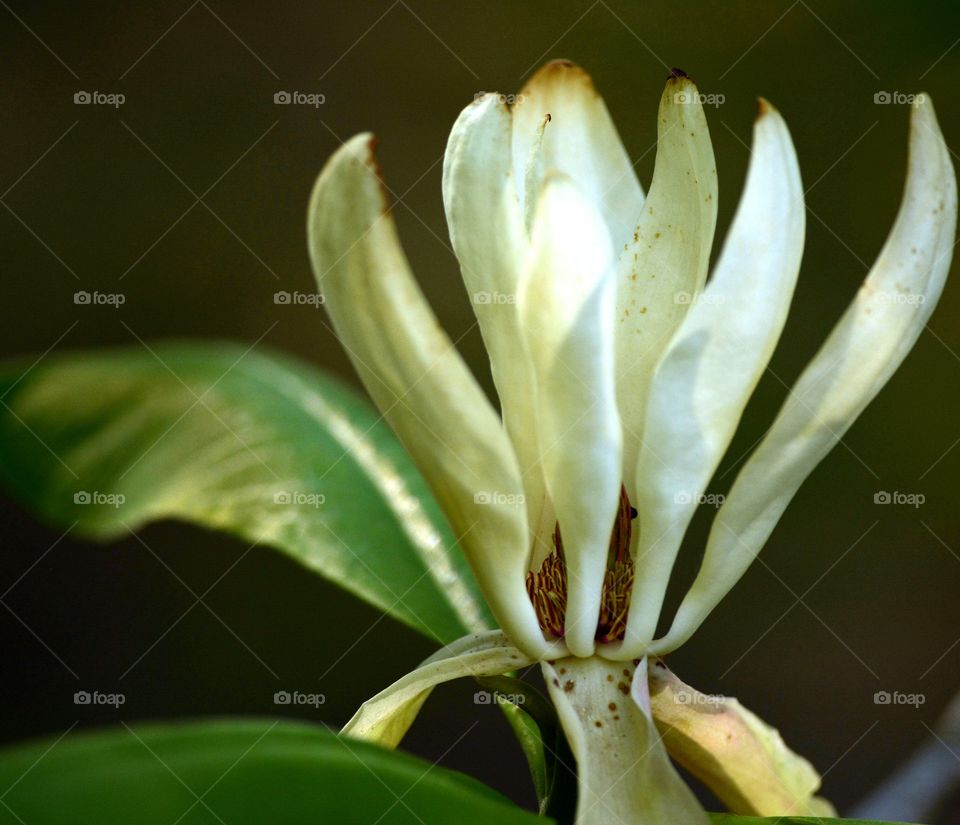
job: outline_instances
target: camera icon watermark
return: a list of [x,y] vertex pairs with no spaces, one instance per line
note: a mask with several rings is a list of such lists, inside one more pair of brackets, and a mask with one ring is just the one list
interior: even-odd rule
[[524,494],[504,493],[497,491],[479,491],[474,494],[474,503],[480,505],[504,505],[517,507],[525,504],[526,499]]
[[695,706],[705,706],[709,707],[722,705],[726,701],[726,697],[722,695],[703,694],[695,691],[679,690],[672,696],[675,704]]
[[926,300],[926,295],[919,293],[914,293],[895,291],[876,291],[873,296],[875,301],[879,304],[883,305],[906,306],[920,306],[924,304]]
[[126,99],[125,95],[121,93],[106,93],[98,91],[88,92],[90,91],[81,90],[74,93],[72,102],[76,105],[99,105],[110,106],[117,109],[125,103]]
[[321,93],[308,93],[297,91],[292,92],[282,90],[274,93],[273,98],[274,105],[304,105],[318,108],[326,102],[326,96]]
[[74,293],[73,299],[74,305],[104,305],[118,308],[126,302],[126,296],[122,293],[102,293],[98,291],[78,291]]
[[499,103],[510,106],[523,104],[525,96],[521,94],[505,94],[481,91],[474,94],[474,101],[476,102],[488,97],[496,98]]
[[698,505],[708,505],[718,509],[725,501],[726,495],[717,493],[708,493],[694,494],[689,491],[683,490],[679,490],[674,495],[674,503],[679,504],[689,504],[694,502]]
[[274,304],[279,305],[302,306],[311,306],[317,309],[325,303],[325,296],[319,293],[305,293],[297,291],[278,291],[274,293],[273,300]]
[[925,694],[919,693],[905,693],[898,691],[891,692],[882,690],[875,693],[873,698],[874,704],[879,705],[910,706],[918,708],[924,704],[926,700]]
[[524,704],[526,699],[525,695],[520,693],[503,693],[499,691],[479,691],[474,694],[473,700],[475,705],[510,704],[520,706]]
[[89,491],[82,490],[74,492],[73,499],[74,504],[79,505],[88,505],[111,506],[118,508],[124,504],[126,500],[125,495],[120,493],[106,493],[99,491]]
[[324,504],[326,500],[325,494],[316,492],[294,491],[278,491],[273,494],[273,503],[277,505],[286,505],[311,506],[317,509]]
[[509,293],[501,293],[497,291],[492,292],[484,291],[479,291],[472,294],[473,304],[480,305],[512,305],[516,304],[516,295]]
[[711,106],[718,108],[725,103],[725,95],[721,94],[707,94],[689,89],[674,93],[673,99],[675,104],[683,105],[688,104],[698,103],[702,106]]
[[325,694],[319,693],[303,693],[299,691],[288,691],[282,690],[274,693],[273,698],[274,705],[307,706],[317,708],[321,705],[325,704],[326,699]]
[[881,505],[902,505],[911,506],[917,509],[925,503],[926,499],[925,495],[921,493],[909,493],[898,491],[878,491],[874,493],[873,500],[874,504]]
[[76,691],[73,696],[73,703],[76,705],[111,706],[117,708],[125,703],[126,699],[125,694],[121,693],[104,693],[97,691]]
[[923,104],[926,100],[926,96],[922,93],[917,94],[905,93],[897,91],[884,91],[882,90],[875,93],[873,97],[873,101],[875,105],[904,105]]

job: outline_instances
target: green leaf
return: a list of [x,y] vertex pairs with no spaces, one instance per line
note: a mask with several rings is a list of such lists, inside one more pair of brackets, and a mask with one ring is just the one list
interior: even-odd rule
[[179,518],[234,534],[246,542],[272,546],[424,634],[445,644],[470,631],[492,626],[487,607],[426,484],[392,433],[369,405],[337,381],[292,358],[230,344],[174,343],[56,356],[0,369],[0,483],[49,522],[95,539],[112,539],[155,519]]
[[304,825],[326,823],[341,825],[489,825],[532,825],[546,821],[522,810],[478,781],[414,758],[355,741],[342,740],[323,728],[306,724],[261,720],[195,722],[181,725],[154,725],[83,734],[78,733],[0,751],[0,786],[7,790],[0,811],[1,825],[128,825],[135,822],[139,825]]
[[[159,518],[179,518],[276,548],[442,645],[495,624],[431,491],[390,429],[364,399],[318,370],[289,357],[226,343],[185,342],[56,356],[0,367],[0,483],[47,521],[92,539],[109,540]],[[511,720],[536,782],[543,775],[543,748],[529,720],[520,728]],[[304,495],[303,504],[276,505],[275,494]],[[324,495],[323,505],[312,506],[310,496]],[[75,495],[86,494],[91,503],[77,504]]]
[[807,817],[757,817],[739,816],[727,814],[709,814],[712,825],[907,825],[909,824],[872,820],[829,818]]

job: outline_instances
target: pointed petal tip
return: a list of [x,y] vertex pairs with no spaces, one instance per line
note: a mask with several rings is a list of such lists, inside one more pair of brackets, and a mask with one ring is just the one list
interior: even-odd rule
[[566,69],[578,69],[583,70],[576,63],[568,59],[562,58],[557,58],[547,62],[542,68],[545,69],[561,70]]
[[911,123],[920,123],[927,121],[937,125],[937,118],[932,98],[928,93],[920,92],[915,95],[910,105],[910,115]]
[[[696,80],[686,72],[679,68],[672,68],[666,80],[665,94],[688,88],[696,89],[698,84]],[[677,102],[690,102],[688,101],[680,100]]]
[[588,78],[589,76],[585,69],[575,62],[568,59],[558,58],[549,61],[538,69],[534,76],[552,74],[578,74]]
[[778,110],[766,99],[763,97],[757,97],[757,109],[755,121],[758,121],[770,115],[774,115],[779,114]]
[[359,186],[375,182],[379,195],[382,213],[387,213],[389,209],[388,191],[383,181],[382,170],[376,155],[379,139],[373,132],[362,132],[344,142],[329,158],[315,184],[308,213],[314,214],[323,201],[324,193],[328,187],[333,185],[333,179],[345,176],[356,178]]
[[923,107],[928,103],[932,109],[933,104],[932,98],[927,92],[920,92],[915,95],[911,105],[911,110],[917,110]]
[[593,94],[599,96],[591,76],[583,67],[567,59],[556,59],[543,64],[530,78],[524,86],[519,96],[521,98],[532,89],[539,86],[564,85],[569,86],[579,84],[583,86]]
[[376,149],[379,143],[379,139],[373,132],[361,132],[345,141],[332,157],[333,160],[344,154],[348,155],[368,166],[374,168],[378,166],[376,158]]
[[673,69],[667,78],[661,97],[661,107],[668,104],[693,108],[702,109],[702,103],[697,82],[683,71],[679,69]]

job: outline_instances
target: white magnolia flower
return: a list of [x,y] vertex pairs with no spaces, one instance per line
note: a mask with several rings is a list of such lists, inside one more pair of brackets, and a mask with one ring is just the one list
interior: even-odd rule
[[752,562],[805,477],[832,448],[905,358],[937,303],[951,260],[957,210],[955,176],[928,96],[919,95],[911,113],[910,160],[902,205],[886,244],[848,309],[794,387],[772,426],[743,467],[715,519],[701,568],[665,636],[655,638],[664,595],[681,540],[781,334],[800,266],[805,212],[799,169],[787,127],[777,111],[761,99],[746,186],[718,262],[706,281],[717,211],[717,170],[697,87],[680,71],[670,76],[659,108],[656,166],[646,197],[604,104],[584,71],[564,61],[545,65],[509,107],[501,96],[487,94],[466,108],[455,123],[444,160],[443,197],[452,241],[487,349],[502,413],[491,404],[429,309],[400,248],[369,134],[350,139],[329,161],[313,192],[308,226],[312,261],[337,332],[369,392],[432,486],[503,632],[461,640],[364,706],[347,730],[396,745],[432,685],[457,675],[501,672],[539,660],[578,762],[581,823],[622,810],[636,822],[701,822],[704,815],[668,763],[650,721],[645,656],[667,653],[687,640]]

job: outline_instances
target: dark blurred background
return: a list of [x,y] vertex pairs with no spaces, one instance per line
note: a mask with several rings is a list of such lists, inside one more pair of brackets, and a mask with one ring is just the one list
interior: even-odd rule
[[[532,68],[553,57],[574,59],[593,73],[646,186],[653,169],[656,107],[669,67],[680,66],[724,102],[707,110],[721,178],[718,239],[725,234],[743,184],[757,94],[769,98],[788,119],[808,189],[807,251],[786,332],[714,488],[724,492],[737,462],[763,432],[790,385],[844,309],[883,243],[899,204],[905,168],[908,109],[896,94],[932,93],[947,142],[959,148],[960,7],[952,2],[597,2],[453,3],[412,0],[354,3],[29,3],[0,2],[0,40],[5,66],[0,93],[0,213],[6,288],[0,306],[0,353],[10,356],[182,337],[224,337],[282,347],[355,382],[343,353],[313,307],[275,305],[276,290],[314,291],[303,238],[305,205],[314,177],[340,141],[361,130],[376,130],[387,181],[403,200],[394,208],[406,250],[444,325],[455,339],[474,322],[447,239],[440,194],[441,159],[448,131],[460,109],[479,91],[517,92]],[[868,791],[928,734],[960,683],[960,508],[955,500],[960,467],[960,282],[956,267],[939,308],[903,368],[799,493],[757,564],[670,666],[700,690],[738,696],[825,773],[825,794],[843,809]],[[3,740],[61,733],[69,727],[210,714],[276,714],[275,689],[325,693],[326,704],[299,714],[337,727],[358,704],[432,652],[426,640],[388,619],[354,646],[378,614],[277,554],[180,524],[153,524],[137,539],[96,547],[49,529],[3,497],[0,583],[5,660]],[[493,708],[473,705],[473,684],[439,688],[406,743],[413,752],[476,775],[524,804],[533,804],[522,756]],[[76,707],[72,693],[81,688],[123,691],[127,703],[118,710]],[[680,577],[693,573],[712,514],[703,508],[689,537]],[[465,356],[489,388],[480,337],[474,326],[460,342]],[[79,289],[124,294],[124,307],[74,305]],[[274,105],[278,90],[324,95],[322,106]],[[923,694],[921,706],[874,704],[877,691]],[[923,506],[874,504],[880,491],[925,495]],[[125,95],[121,106],[73,103],[80,91]]]

